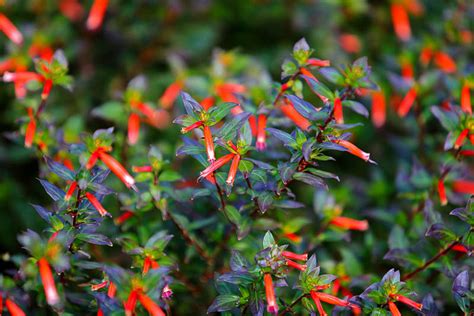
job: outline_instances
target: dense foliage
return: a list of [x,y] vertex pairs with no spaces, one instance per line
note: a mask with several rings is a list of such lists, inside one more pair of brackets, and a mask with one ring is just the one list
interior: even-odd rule
[[190,1],[34,1],[0,1],[2,100],[2,181],[0,193],[4,253],[0,278],[0,314],[121,315],[178,315],[220,313],[225,315],[304,314],[327,315],[397,315],[413,313],[432,315],[470,315],[474,309],[473,262],[474,192],[474,122],[470,97],[474,86],[474,3],[467,1],[238,1],[234,2]]

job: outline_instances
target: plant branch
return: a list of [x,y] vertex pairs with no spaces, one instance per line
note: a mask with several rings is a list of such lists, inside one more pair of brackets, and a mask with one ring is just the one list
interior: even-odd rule
[[304,298],[308,296],[308,294],[302,294],[298,297],[289,305],[282,311],[278,314],[280,315],[284,315],[287,312],[291,311],[293,307],[297,304]]

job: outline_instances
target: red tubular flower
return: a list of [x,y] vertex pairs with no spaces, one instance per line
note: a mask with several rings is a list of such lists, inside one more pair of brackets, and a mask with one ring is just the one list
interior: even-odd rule
[[46,100],[48,97],[51,91],[53,84],[52,80],[48,79],[47,78],[44,82],[41,97],[42,100]]
[[275,295],[272,278],[270,274],[266,273],[264,276],[264,283],[266,296],[267,304],[267,311],[271,314],[277,315],[278,311],[278,306],[276,300]]
[[360,52],[361,48],[361,44],[359,39],[356,35],[347,33],[346,33],[339,35],[339,43],[342,49],[348,53],[356,53]]
[[4,14],[0,13],[0,30],[14,43],[18,45],[21,45],[23,41],[23,37],[19,30],[15,27],[15,26]]
[[392,298],[402,303],[420,311],[422,310],[423,305],[420,303],[418,303],[402,295],[398,295],[398,294],[396,295],[391,295]]
[[334,117],[337,123],[339,124],[343,124],[344,122],[343,114],[342,103],[340,98],[336,98],[334,101]]
[[461,150],[460,153],[461,155],[466,156],[474,156],[474,150]]
[[97,312],[97,316],[104,316],[104,314],[101,308],[99,307],[98,311]]
[[149,272],[150,268],[153,269],[159,268],[159,264],[154,260],[151,257],[147,256],[144,260],[143,268],[142,270],[142,274],[145,275]]
[[402,73],[402,77],[409,80],[414,78],[414,73],[412,65],[408,62],[403,62],[405,63],[402,63],[401,71]]
[[52,306],[58,304],[60,299],[56,287],[52,271],[48,262],[45,258],[41,258],[37,263],[38,264],[40,276],[42,281],[47,303]]
[[373,124],[377,127],[381,127],[385,124],[386,116],[386,108],[385,97],[382,91],[377,91],[372,94],[372,120]]
[[444,183],[444,179],[442,178],[440,178],[437,185],[438,193],[441,205],[446,205],[448,202],[446,195]]
[[258,126],[257,135],[256,146],[257,150],[262,151],[266,148],[266,131],[265,131],[267,119],[265,115],[261,113],[258,117]]
[[332,219],[331,218],[330,224],[339,227],[343,229],[364,231],[368,229],[368,224],[367,220],[356,220],[351,218],[339,216]]
[[426,47],[422,49],[420,55],[420,61],[423,66],[427,66],[430,61],[433,55],[433,52],[431,48],[427,47]]
[[282,256],[288,259],[296,260],[305,261],[308,259],[308,254],[306,253],[302,254],[298,254],[288,251],[283,251],[282,254]]
[[302,237],[294,233],[287,232],[283,234],[285,235],[284,236],[290,240],[297,243],[301,242],[302,238]]
[[389,309],[392,314],[392,316],[402,316],[402,315],[399,310],[397,306],[396,306],[394,302],[390,301],[389,300],[388,305]]
[[84,10],[81,3],[76,0],[60,0],[59,5],[59,9],[63,15],[72,21],[77,21],[81,19]]
[[116,291],[117,290],[115,284],[112,282],[110,282],[109,287],[107,293],[108,297],[112,298],[115,297]]
[[140,119],[139,115],[135,113],[131,113],[128,120],[128,140],[129,144],[133,145],[134,144],[138,141],[140,125]]
[[231,165],[226,182],[228,185],[232,186],[235,180],[236,175],[238,168],[241,156],[237,154],[235,154],[232,161]]
[[163,311],[158,304],[157,304],[149,297],[140,291],[138,294],[138,299],[144,308],[148,311],[150,315],[155,316],[164,316],[166,315]]
[[108,4],[109,0],[95,0],[90,10],[88,18],[86,24],[88,30],[93,31],[97,30],[102,24]]
[[454,149],[458,149],[462,146],[465,139],[468,136],[469,132],[469,128],[468,130],[467,128],[463,130],[457,138],[454,144]]
[[460,102],[461,104],[461,108],[464,112],[472,115],[471,99],[469,86],[465,83],[462,87],[461,94],[461,98]]
[[126,316],[130,316],[134,315],[134,312],[136,305],[138,297],[138,293],[137,290],[132,290],[129,295],[127,299],[128,300],[124,302],[124,306],[125,314]]
[[34,139],[36,131],[36,120],[34,116],[33,110],[30,106],[28,109],[28,115],[30,119],[26,129],[25,136],[25,142],[24,140],[25,147],[29,148],[32,146]]
[[125,212],[121,214],[118,218],[115,219],[115,224],[120,225],[127,221],[130,218],[134,216],[134,213],[130,211],[125,211]]
[[452,187],[454,191],[458,193],[469,194],[474,195],[474,182],[469,181],[465,180],[455,180]]
[[323,60],[312,58],[311,58],[307,60],[307,64],[314,67],[326,67],[330,66],[330,61],[328,60]]
[[348,302],[337,297],[323,292],[315,292],[315,293],[319,299],[320,300],[327,303],[332,305],[343,306],[348,306],[349,304]]
[[135,185],[135,180],[122,165],[114,158],[108,154],[103,151],[99,151],[98,154],[98,158],[120,179],[128,188],[132,188],[133,190],[137,191],[137,189]]
[[362,314],[362,312],[361,308],[357,305],[349,302],[348,306],[352,309],[352,311],[355,316],[358,316]]
[[6,71],[3,75],[3,81],[6,82],[15,82],[20,81],[24,83],[31,81],[40,81],[44,78],[42,76],[34,72],[24,71],[10,72]]
[[170,299],[173,294],[173,292],[167,283],[163,288],[161,296],[163,300],[164,298],[165,300]]
[[208,98],[204,98],[200,103],[201,105],[206,111],[212,107],[215,103],[215,99],[212,97],[206,97]]
[[391,13],[393,26],[396,34],[399,39],[403,41],[408,41],[411,37],[411,30],[409,18],[405,8],[403,5],[396,3],[391,3]]
[[216,161],[215,160],[214,144],[212,134],[209,126],[205,125],[203,128],[205,145],[208,158],[208,161],[212,163],[212,162]]
[[447,54],[443,52],[436,52],[434,56],[434,62],[439,69],[446,73],[452,73],[456,72],[457,68],[455,61]]
[[93,206],[99,213],[102,217],[105,216],[111,216],[105,209],[94,195],[88,192],[85,193],[86,197]]
[[254,115],[250,115],[248,119],[249,124],[252,132],[252,136],[255,137],[257,136],[258,132],[257,124],[257,120],[255,116]]
[[136,173],[143,173],[152,172],[153,170],[152,166],[148,165],[144,166],[132,166],[132,171]]
[[5,302],[5,305],[8,311],[11,315],[12,316],[24,316],[26,315],[23,311],[15,302],[8,298],[7,298]]
[[205,169],[201,172],[200,173],[200,177],[198,178],[205,178],[212,174],[215,171],[229,162],[233,158],[235,154],[231,153],[219,158],[213,162]]
[[295,262],[288,259],[286,261],[286,265],[290,267],[294,268],[301,271],[305,271],[307,267],[307,265],[305,264],[299,264]]
[[173,105],[176,99],[179,95],[183,86],[181,82],[177,81],[175,82],[174,82],[168,86],[159,100],[160,103],[164,109],[170,109]]
[[66,193],[65,198],[64,196],[65,201],[69,201],[72,196],[72,195],[77,187],[77,182],[75,181],[73,181],[70,186]]
[[409,111],[415,101],[417,94],[416,90],[413,86],[403,99],[398,108],[397,113],[398,113],[400,117],[405,117]]
[[346,148],[350,154],[354,155],[364,160],[364,161],[374,163],[374,161],[370,160],[370,154],[363,151],[356,146],[350,142],[345,140],[333,140],[331,141],[341,146]]
[[315,291],[310,291],[311,298],[312,298],[315,304],[320,315],[321,316],[327,316],[327,314],[324,310],[322,306],[321,302],[317,294],[319,294]]
[[[244,85],[239,84],[235,83],[222,83],[215,86],[216,94],[225,102],[227,102],[240,103],[238,97],[237,99],[236,95],[245,93],[247,89]],[[235,115],[239,113],[242,109],[239,107],[235,107],[231,110],[234,115]]]
[[98,284],[95,284],[91,286],[91,290],[93,291],[97,291],[101,289],[106,287],[109,283],[108,281],[104,281]]
[[318,81],[318,80],[310,71],[305,68],[301,67],[303,68],[300,68],[300,73],[305,76],[309,77],[316,81]]
[[199,127],[203,126],[204,122],[202,121],[198,121],[186,127],[181,128],[181,133],[187,133]]
[[458,244],[454,245],[451,249],[451,250],[463,253],[468,253],[469,251],[469,249],[465,246],[461,244]]
[[86,169],[90,170],[96,163],[99,157],[99,151],[101,151],[101,149],[97,149],[97,150],[93,152],[89,158],[89,159],[86,165]]
[[289,101],[281,105],[281,109],[284,115],[294,122],[297,126],[303,130],[307,131],[311,125],[311,123],[304,117],[298,112],[296,110],[292,104]]

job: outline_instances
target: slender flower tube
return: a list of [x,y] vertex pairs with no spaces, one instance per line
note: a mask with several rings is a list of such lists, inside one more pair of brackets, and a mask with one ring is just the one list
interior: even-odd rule
[[310,71],[305,68],[301,67],[303,68],[300,68],[300,73],[305,76],[309,77],[316,81],[318,81],[318,80]]
[[281,105],[281,110],[285,116],[289,118],[292,121],[300,128],[303,130],[307,131],[311,125],[311,123],[304,117],[298,112],[296,110],[292,104],[289,101]]
[[360,52],[361,48],[361,43],[359,39],[356,35],[348,33],[344,33],[339,36],[339,44],[343,50],[347,52],[348,53],[356,53]]
[[386,118],[386,108],[385,97],[382,91],[377,91],[372,94],[372,121],[375,126],[379,128],[383,126],[385,124]]
[[107,293],[108,297],[112,298],[115,297],[117,288],[116,289],[116,285],[112,282],[110,282],[109,287]]
[[110,155],[103,151],[98,151],[99,158],[128,188],[132,188],[133,190],[137,191],[137,189],[135,185],[135,180],[122,165],[114,158]]
[[423,66],[427,66],[431,59],[433,55],[433,51],[431,48],[427,47],[426,47],[422,49],[420,55],[420,61]]
[[142,273],[142,275],[146,275],[149,271],[151,267],[151,269],[155,269],[159,268],[159,264],[153,259],[151,257],[147,256],[144,260],[143,268]]
[[390,301],[389,300],[388,305],[389,309],[392,314],[392,316],[402,316],[402,315],[399,310],[397,306],[396,306],[394,302]]
[[311,298],[312,298],[315,304],[320,315],[321,316],[327,316],[327,314],[323,308],[320,300],[318,296],[316,291],[310,291]]
[[132,166],[132,171],[136,173],[143,173],[152,172],[153,170],[152,166],[148,165],[144,166]]
[[4,14],[0,13],[0,30],[14,43],[18,45],[21,45],[23,41],[23,37],[19,30],[16,27]]
[[203,126],[204,122],[202,121],[198,121],[186,127],[181,128],[181,133],[187,133],[199,127]]
[[118,218],[115,219],[115,224],[120,225],[127,221],[129,219],[134,216],[134,213],[130,211],[125,211],[125,212],[121,214]]
[[445,190],[444,181],[444,179],[442,178],[440,178],[437,185],[438,193],[441,205],[446,205],[448,202]]
[[239,163],[241,158],[241,156],[237,154],[235,154],[232,161],[231,165],[226,182],[228,185],[232,186],[235,180],[236,174],[238,170]]
[[86,24],[88,30],[93,31],[97,30],[102,24],[108,4],[109,0],[95,0],[91,8]]
[[30,106],[28,109],[29,122],[26,129],[25,136],[25,147],[29,148],[32,146],[34,139],[36,131],[36,120],[34,116],[33,110]]
[[134,312],[136,305],[138,297],[138,293],[137,290],[132,290],[129,295],[127,299],[128,300],[124,302],[124,306],[125,314],[126,316],[130,316],[134,315]]
[[465,246],[461,244],[458,244],[454,245],[451,249],[451,250],[463,253],[468,253],[469,251],[469,249]]
[[311,58],[307,60],[307,64],[314,67],[326,67],[330,66],[330,61],[328,60],[322,60],[314,58]]
[[77,187],[77,181],[73,181],[70,186],[65,195],[64,199],[65,201],[69,201]]
[[465,139],[468,136],[469,132],[469,128],[468,130],[467,128],[463,130],[457,138],[454,144],[454,149],[458,149],[462,146]]
[[402,295],[395,294],[397,295],[391,295],[392,298],[402,303],[420,311],[422,310],[423,305],[420,303],[418,303]]
[[60,0],[59,3],[59,9],[63,15],[72,21],[77,21],[81,19],[84,10],[81,3],[76,0]]
[[109,283],[108,281],[104,281],[98,284],[94,284],[91,286],[91,290],[93,291],[97,291],[106,287]]
[[329,294],[322,292],[315,292],[317,296],[320,300],[329,304],[340,306],[348,306],[349,304],[348,302],[330,294]]
[[367,230],[369,226],[367,220],[356,220],[351,218],[339,216],[334,218],[328,223],[331,225],[336,226],[343,229],[350,230],[356,230],[363,231]]
[[162,292],[161,297],[166,300],[170,299],[173,294],[173,292],[169,286],[170,285],[166,284],[163,289]]
[[454,192],[468,194],[474,195],[474,182],[465,180],[455,180],[452,187]]
[[333,140],[331,141],[341,146],[346,148],[350,154],[354,155],[362,159],[367,162],[374,163],[374,161],[370,160],[370,154],[363,151],[356,146],[350,142],[345,140]]
[[51,91],[53,85],[53,81],[49,79],[47,79],[44,81],[42,93],[41,96],[41,98],[43,101],[47,99]]
[[471,99],[469,86],[465,83],[462,87],[461,94],[461,102],[460,100],[461,105],[461,109],[466,113],[472,114]]
[[160,103],[164,109],[170,109],[173,105],[176,99],[179,95],[181,91],[182,87],[182,83],[178,81],[174,82],[168,86],[159,100]]
[[201,105],[206,111],[212,107],[215,103],[215,99],[212,97],[205,97],[200,103]]
[[336,98],[334,102],[334,116],[337,124],[343,124],[344,122],[343,114],[342,103],[340,98]]
[[411,30],[409,18],[406,10],[403,5],[394,2],[391,6],[391,13],[393,26],[396,34],[399,39],[403,41],[408,41],[411,37]]
[[474,150],[461,150],[460,153],[461,155],[466,156],[474,156]]
[[86,197],[93,206],[99,213],[102,217],[105,216],[111,216],[105,209],[94,195],[88,192],[85,193]]
[[265,115],[261,113],[258,117],[258,125],[257,134],[256,147],[258,151],[263,151],[266,147],[266,131],[265,131],[267,119]]
[[97,312],[97,316],[104,316],[104,314],[101,308],[99,307],[98,311]]
[[398,108],[397,112],[400,117],[405,117],[411,108],[416,99],[417,93],[416,88],[412,87],[403,99]]
[[456,72],[457,68],[455,61],[447,54],[443,52],[437,52],[434,56],[434,62],[439,69],[446,73],[452,73]]
[[212,173],[232,160],[235,154],[231,153],[221,157],[212,163],[205,169],[200,173],[200,177],[198,178],[205,178],[212,174]]
[[7,298],[5,302],[6,307],[11,316],[26,316],[26,315],[23,311],[15,302],[8,298]]
[[306,253],[302,254],[298,254],[288,251],[282,251],[282,256],[288,259],[296,260],[305,261],[308,259],[308,254]]
[[209,126],[205,125],[203,128],[205,145],[208,158],[208,161],[212,163],[212,162],[216,161],[215,160],[214,144],[212,134]]
[[43,77],[35,72],[23,71],[12,72],[6,71],[3,75],[3,81],[6,82],[13,82],[20,81],[24,83],[31,81],[41,81]]
[[291,260],[287,259],[286,261],[286,265],[290,267],[294,268],[301,271],[305,271],[307,267],[307,265],[305,264],[299,264]]
[[144,308],[148,311],[150,315],[155,316],[164,316],[166,315],[163,311],[158,304],[157,304],[149,297],[140,291],[138,294],[138,299]]
[[86,169],[90,170],[96,163],[99,157],[99,152],[103,149],[98,149],[94,151],[89,158],[89,159],[86,165]]
[[255,116],[254,115],[250,115],[248,119],[249,124],[251,129],[252,135],[254,137],[256,137],[258,133],[257,120]]
[[276,315],[278,312],[278,306],[276,300],[275,295],[272,278],[270,274],[266,273],[264,276],[264,283],[266,296],[267,304],[267,311],[271,314]]
[[140,127],[140,119],[139,115],[135,113],[131,113],[128,120],[128,143],[132,145],[136,144],[138,140]]
[[48,304],[53,306],[59,303],[60,299],[56,287],[52,271],[48,262],[45,258],[41,258],[38,262],[39,271],[40,275],[43,285],[44,291],[46,298]]
[[410,80],[414,78],[414,71],[412,66],[411,63],[406,62],[402,64],[402,68],[401,70],[403,79],[404,78]]
[[302,238],[302,237],[294,233],[289,232],[285,232],[287,233],[284,233],[284,236],[290,240],[297,243],[301,242]]

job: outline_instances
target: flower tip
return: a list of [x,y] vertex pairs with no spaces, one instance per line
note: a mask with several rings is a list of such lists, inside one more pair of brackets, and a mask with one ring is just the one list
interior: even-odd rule
[[277,315],[278,313],[278,306],[276,305],[268,305],[267,308],[268,313],[272,314],[273,315]]

